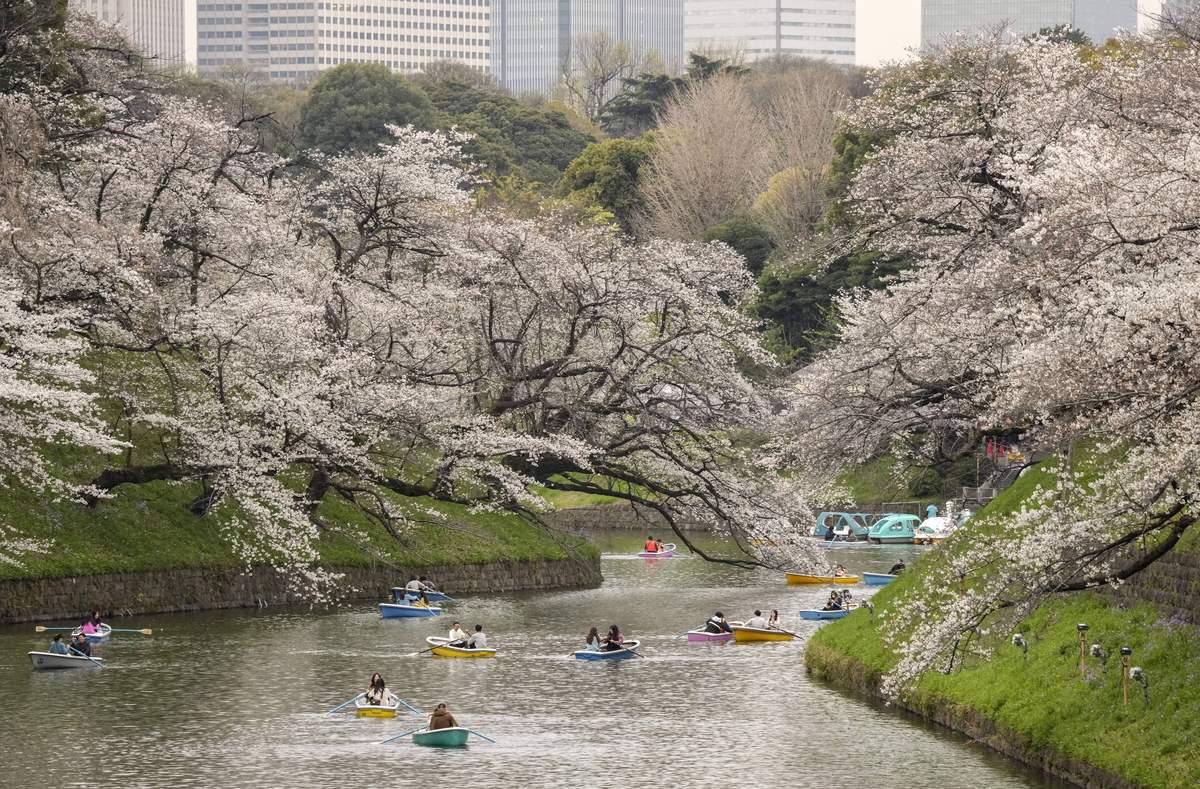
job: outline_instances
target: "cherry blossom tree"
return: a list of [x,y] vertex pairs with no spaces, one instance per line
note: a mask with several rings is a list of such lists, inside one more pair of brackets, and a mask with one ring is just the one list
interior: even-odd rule
[[882,250],[907,254],[917,263],[882,291],[849,294],[837,307],[844,320],[838,342],[798,375],[787,449],[793,461],[840,468],[889,449],[902,456],[951,457],[988,432],[1022,431],[1022,445],[1043,457],[1054,476],[1012,518],[962,529],[952,549],[929,559],[920,588],[895,604],[885,630],[901,658],[886,687],[898,693],[924,670],[952,668],[990,629],[1008,626],[1055,593],[1118,583],[1164,555],[1193,524],[1200,445],[1197,338],[1200,334],[1198,219],[1195,105],[1200,101],[1200,32],[1194,20],[1157,40],[1130,39],[1102,52],[1044,40],[966,39],[880,73],[874,94],[859,104],[850,120],[851,128],[879,132],[892,141],[874,153],[855,179],[850,204],[862,239]]

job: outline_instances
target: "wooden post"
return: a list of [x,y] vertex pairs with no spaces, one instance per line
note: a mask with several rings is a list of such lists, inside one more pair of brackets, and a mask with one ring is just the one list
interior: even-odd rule
[[1122,654],[1122,674],[1123,696],[1123,702],[1126,707],[1129,703],[1128,683],[1129,677],[1129,656],[1126,654]]
[[1079,632],[1079,648],[1080,662],[1079,664],[1081,676],[1086,677],[1085,646],[1085,631],[1081,630]]

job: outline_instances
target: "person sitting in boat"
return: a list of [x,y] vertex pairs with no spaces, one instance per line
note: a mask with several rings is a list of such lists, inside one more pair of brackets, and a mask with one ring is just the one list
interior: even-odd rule
[[705,631],[709,633],[725,633],[732,632],[729,623],[724,617],[722,612],[718,611],[705,622]]
[[474,627],[474,632],[468,639],[467,647],[471,649],[486,649],[488,646],[486,634],[483,631],[483,626],[477,623]]
[[754,612],[754,616],[745,622],[745,627],[751,628],[766,629],[768,625],[767,620],[762,615],[761,611],[756,609]]
[[467,645],[468,637],[467,633],[462,629],[460,623],[456,621],[453,624],[449,632],[448,637],[449,641],[448,646],[459,647],[464,647]]
[[655,539],[656,552],[664,552],[665,550],[664,544],[660,539]]
[[90,614],[82,621],[80,628],[81,634],[90,635],[97,633],[98,629],[95,624],[91,615]]
[[841,596],[837,591],[832,591],[830,595],[829,599],[822,610],[830,611],[843,610],[843,602]]
[[397,698],[386,686],[386,683],[380,674],[377,672],[372,675],[368,689],[365,695],[365,701],[371,705],[391,707],[396,706]]
[[658,546],[659,544],[654,537],[648,535],[644,545],[644,551],[650,553],[655,553],[659,550]]
[[421,586],[424,591],[437,591],[435,586],[431,580],[424,576],[421,576],[419,579]]
[[772,609],[767,625],[768,629],[780,629],[780,618],[778,610]]
[[586,638],[588,650],[597,652],[602,651],[601,642],[597,627],[593,626],[589,631]]
[[53,654],[59,654],[66,655],[71,653],[68,647],[62,640],[62,634],[56,634],[53,637],[48,651]]
[[72,653],[77,653],[85,656],[90,657],[92,652],[89,640],[84,633],[80,633],[71,640],[70,648]]
[[602,651],[616,651],[624,648],[624,640],[616,624],[611,625],[603,644]]
[[835,569],[834,573],[834,577],[847,577],[847,572],[843,565],[838,564]]
[[458,722],[450,712],[445,703],[439,703],[430,717],[427,729],[431,731],[434,730],[459,727]]
[[416,576],[412,576],[410,580],[405,587],[405,600],[413,604],[428,606],[428,600],[423,587],[420,581]]
[[905,569],[906,565],[903,561],[899,561],[891,567],[888,571],[888,575],[896,575]]

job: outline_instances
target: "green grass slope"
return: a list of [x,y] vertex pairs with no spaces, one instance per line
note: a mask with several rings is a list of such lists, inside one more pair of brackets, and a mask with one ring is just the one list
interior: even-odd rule
[[[1143,604],[1123,610],[1101,594],[1068,595],[1047,603],[1014,629],[990,634],[995,657],[974,659],[950,675],[929,673],[918,682],[910,704],[928,714],[951,705],[974,712],[1019,734],[1032,749],[1050,749],[1141,785],[1153,787],[1200,787],[1200,628],[1165,621],[1154,606]],[[896,657],[880,637],[876,625],[898,599],[916,586],[920,573],[954,549],[957,539],[934,551],[874,597],[874,619],[864,610],[821,629],[810,642],[806,657],[809,670],[840,685],[871,686],[875,678],[895,665]],[[1040,485],[1053,484],[1051,475],[1033,468],[979,514],[994,516],[1000,522]],[[1119,646],[1133,648],[1131,665],[1143,667],[1149,680],[1149,706],[1144,701],[1140,685],[1130,684],[1131,704],[1123,705]],[[1078,622],[1088,623],[1087,644],[1100,643],[1111,653],[1106,668],[1089,655],[1085,676],[1079,670]],[[1028,660],[1009,642],[1012,632],[1021,632],[1029,643]],[[970,539],[970,528],[958,534],[958,541]],[[1195,550],[1196,540],[1191,538],[1182,550]]]

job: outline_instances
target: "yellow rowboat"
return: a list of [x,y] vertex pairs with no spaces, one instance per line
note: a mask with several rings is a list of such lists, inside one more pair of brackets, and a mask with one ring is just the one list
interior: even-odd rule
[[839,585],[844,584],[855,584],[860,582],[861,578],[857,575],[837,576],[819,576],[794,573],[787,573],[787,584],[794,585],[806,584],[810,585],[833,584]]
[[735,642],[742,643],[760,641],[789,641],[795,638],[794,634],[782,630],[749,627],[737,625],[731,625]]
[[359,717],[388,718],[395,718],[400,705],[398,701],[393,705],[373,705],[366,702],[363,698],[358,698],[355,703],[356,712]]
[[495,657],[497,650],[493,648],[470,648],[449,646],[449,639],[437,637],[429,637],[425,640],[432,647],[431,651],[433,655],[442,657],[465,658],[484,658]]

